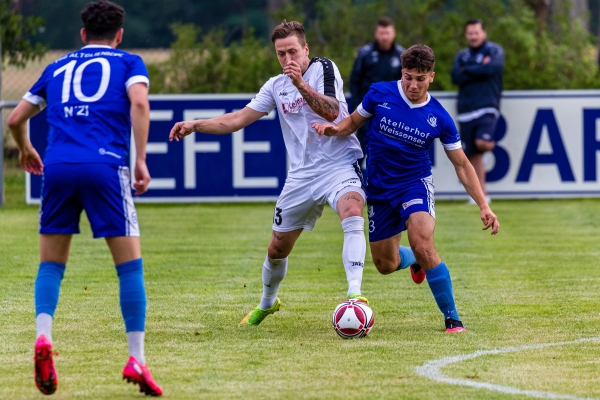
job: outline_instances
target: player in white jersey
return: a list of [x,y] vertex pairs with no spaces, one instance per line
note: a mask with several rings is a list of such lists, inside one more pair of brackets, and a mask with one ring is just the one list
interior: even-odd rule
[[267,81],[253,100],[241,110],[211,119],[179,122],[171,129],[170,140],[177,140],[194,132],[214,134],[225,134],[234,132],[252,123],[277,108],[285,144],[291,165],[284,187],[275,207],[272,236],[262,271],[263,293],[260,304],[241,321],[240,325],[258,325],[266,316],[279,310],[280,302],[277,296],[278,288],[286,273],[289,255],[302,231],[313,229],[317,219],[321,216],[327,202],[339,216],[344,233],[344,242],[342,258],[348,281],[348,297],[368,301],[360,294],[366,247],[362,214],[365,196],[362,186],[360,170],[356,161],[363,155],[358,141],[354,135],[342,138],[318,136],[312,128],[312,124],[326,121],[337,123],[349,115],[343,92],[343,82],[335,64],[328,59],[315,57],[309,60],[309,48],[305,40],[304,27],[298,22],[284,22],[275,27],[271,36],[283,73]]

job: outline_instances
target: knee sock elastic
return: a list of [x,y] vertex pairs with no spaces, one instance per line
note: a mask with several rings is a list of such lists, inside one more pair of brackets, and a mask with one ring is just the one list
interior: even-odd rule
[[53,262],[41,262],[39,265],[38,274],[35,283],[34,293],[36,313],[36,318],[37,336],[44,334],[52,342],[51,334],[52,324],[54,313],[56,309],[59,298],[61,281],[62,281],[66,267],[64,264]]
[[366,249],[366,243],[364,233],[364,218],[355,216],[344,219],[341,223],[344,234],[344,241],[342,255],[343,264],[346,272],[348,285],[348,290],[347,294],[354,293],[361,294],[361,287]]
[[143,263],[141,258],[117,265],[116,266],[117,274],[119,278],[120,292],[120,304],[128,339],[130,354],[136,357],[140,363],[144,364],[144,336],[146,313],[146,305],[147,305],[143,274]]
[[430,270],[425,271],[428,283],[438,306],[440,310],[444,315],[444,318],[450,318],[461,321],[456,309],[451,280],[449,272],[443,260],[439,265]]
[[263,289],[263,294],[260,303],[260,307],[262,310],[266,310],[272,307],[276,300],[279,286],[286,274],[288,262],[288,258],[278,259],[272,259],[267,256],[263,265],[262,273]]
[[399,252],[401,260],[397,270],[399,270],[407,268],[411,265],[416,263],[417,262],[413,251],[410,247],[400,246],[399,247]]

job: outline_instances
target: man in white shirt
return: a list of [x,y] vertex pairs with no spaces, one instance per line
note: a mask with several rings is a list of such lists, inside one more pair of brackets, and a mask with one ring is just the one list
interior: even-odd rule
[[177,122],[170,133],[170,140],[178,140],[194,132],[213,134],[227,134],[238,130],[252,123],[277,108],[285,144],[291,165],[286,182],[275,207],[273,223],[273,231],[262,273],[263,293],[260,304],[241,321],[240,325],[258,325],[267,316],[279,310],[280,302],[277,296],[278,288],[286,273],[289,255],[303,230],[312,230],[327,202],[339,216],[344,233],[344,242],[342,258],[348,281],[348,298],[356,298],[369,302],[360,294],[366,247],[362,214],[365,197],[357,160],[363,155],[358,141],[354,135],[343,137],[319,137],[312,128],[313,123],[331,122],[336,123],[349,116],[343,90],[343,82],[335,63],[325,58],[309,58],[309,47],[306,43],[304,28],[299,22],[284,22],[275,27],[271,36],[283,73],[268,80],[253,100],[243,109],[211,119]]

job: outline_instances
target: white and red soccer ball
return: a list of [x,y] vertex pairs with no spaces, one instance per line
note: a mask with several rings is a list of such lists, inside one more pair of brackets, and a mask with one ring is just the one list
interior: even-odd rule
[[356,299],[348,299],[339,304],[333,312],[332,323],[336,333],[344,339],[359,338],[365,337],[369,333],[373,326],[374,318],[371,308],[363,301]]

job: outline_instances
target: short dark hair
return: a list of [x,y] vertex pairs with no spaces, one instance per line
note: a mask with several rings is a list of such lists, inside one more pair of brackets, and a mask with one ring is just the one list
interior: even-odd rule
[[469,19],[465,24],[464,28],[466,29],[468,26],[473,25],[480,24],[483,30],[485,30],[485,28],[483,20],[476,18],[474,19]]
[[306,40],[304,26],[299,22],[295,21],[287,22],[285,18],[281,24],[277,25],[273,30],[271,37],[272,42],[275,43],[276,40],[286,38],[293,35],[297,36],[301,45],[303,46],[306,44]]
[[81,13],[81,17],[86,33],[88,40],[110,40],[114,39],[118,31],[122,27],[125,15],[125,11],[123,7],[107,0],[100,0],[87,4]]
[[388,16],[382,16],[377,22],[377,27],[385,27],[383,28],[390,26],[394,27],[394,23],[393,19]]
[[401,55],[401,64],[403,69],[415,69],[420,72],[430,72],[434,70],[435,62],[435,56],[433,50],[425,44],[418,44],[410,47]]

